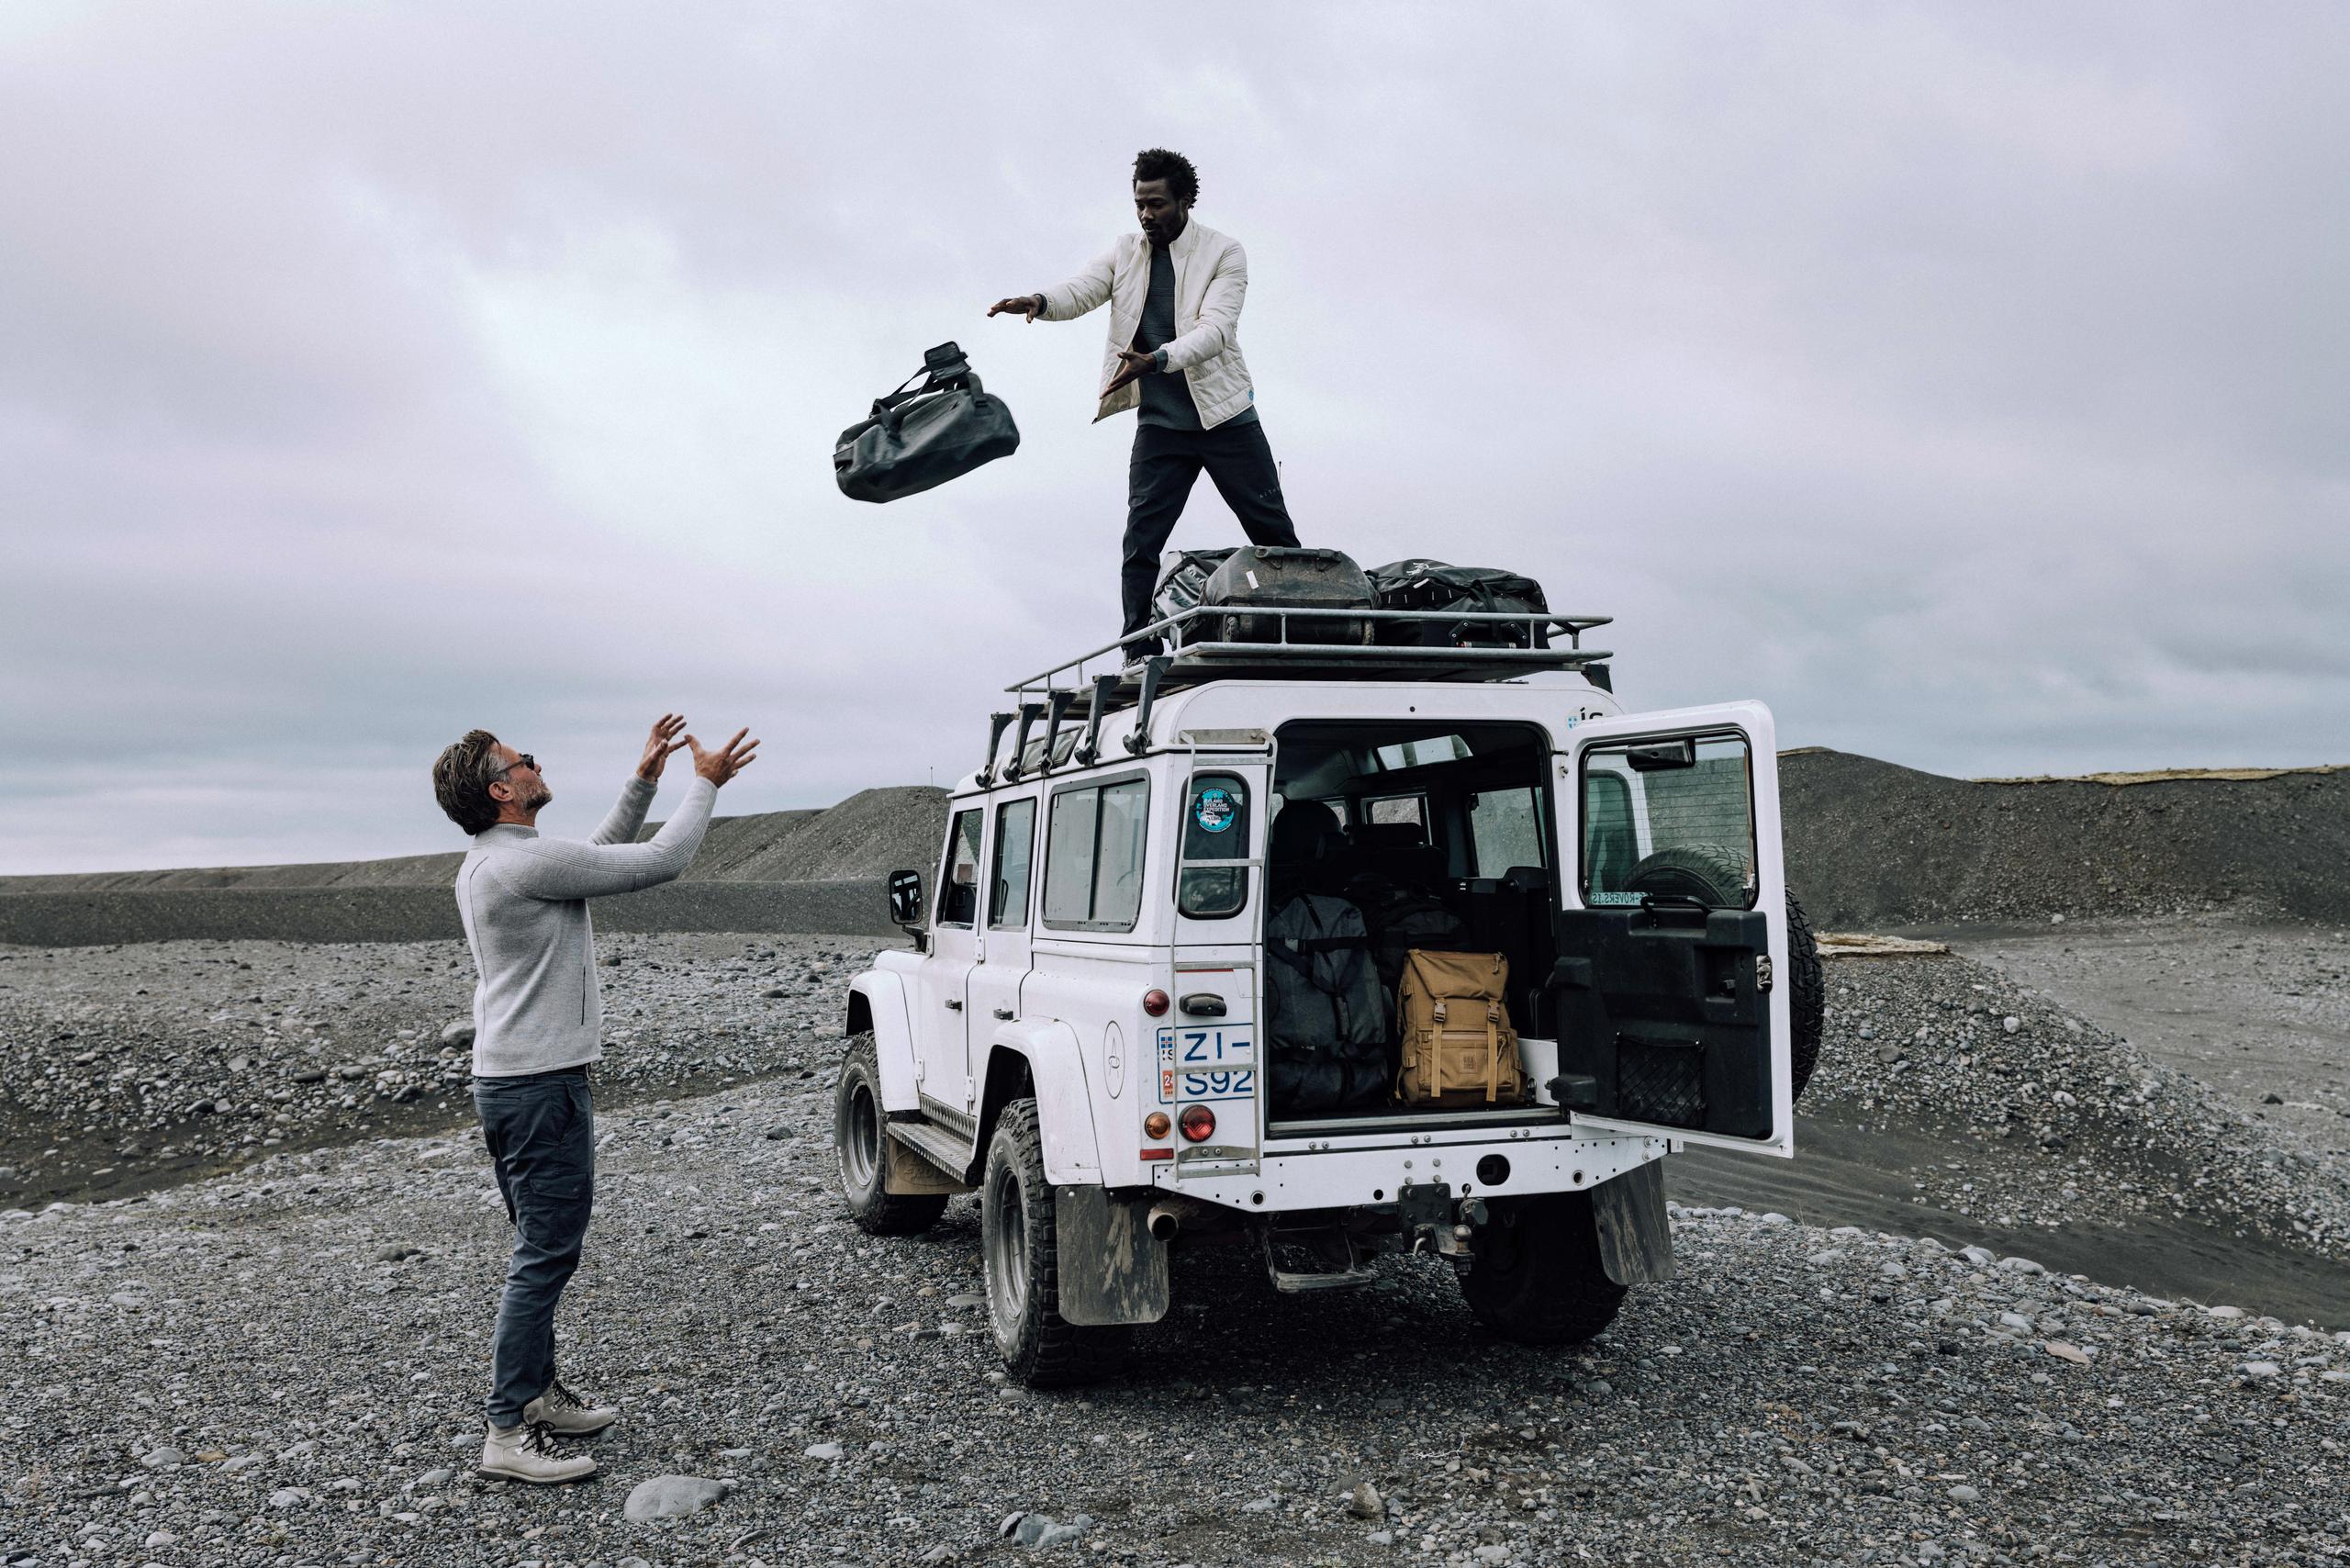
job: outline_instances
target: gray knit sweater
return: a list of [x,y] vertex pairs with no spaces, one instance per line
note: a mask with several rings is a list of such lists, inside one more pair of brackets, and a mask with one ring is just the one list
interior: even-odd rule
[[650,842],[632,843],[656,790],[656,783],[632,777],[609,817],[588,843],[542,838],[535,828],[501,823],[476,835],[457,875],[454,891],[479,977],[475,995],[473,1071],[482,1077],[523,1077],[600,1059],[600,1002],[588,901],[672,881],[687,868],[702,839],[715,799],[716,786],[696,776],[677,810]]

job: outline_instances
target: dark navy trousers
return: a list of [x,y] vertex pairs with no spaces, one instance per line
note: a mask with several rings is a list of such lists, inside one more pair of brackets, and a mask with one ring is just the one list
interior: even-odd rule
[[491,1425],[508,1428],[521,1421],[523,1406],[542,1394],[556,1378],[553,1321],[564,1289],[577,1266],[593,1204],[594,1138],[591,1088],[585,1067],[515,1078],[474,1078],[473,1092],[480,1123],[513,1229],[513,1249],[497,1320],[493,1347],[492,1389],[485,1408]]

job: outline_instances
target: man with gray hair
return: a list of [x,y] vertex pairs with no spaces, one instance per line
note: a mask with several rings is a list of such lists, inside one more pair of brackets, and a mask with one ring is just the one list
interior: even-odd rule
[[[564,1288],[577,1265],[593,1201],[594,1137],[589,1066],[601,1058],[599,998],[588,899],[617,895],[674,880],[688,865],[705,833],[717,790],[752,760],[758,743],[741,730],[725,746],[706,752],[674,714],[654,724],[636,771],[601,826],[586,843],[541,838],[535,818],[554,798],[536,760],[477,729],[443,751],[432,769],[436,797],[445,812],[473,838],[454,888],[478,977],[474,1002],[473,1094],[515,1239],[496,1325],[482,1474],[535,1484],[578,1480],[597,1472],[594,1458],[557,1448],[556,1437],[586,1437],[610,1426],[619,1411],[581,1399],[556,1376],[553,1321]],[[635,843],[668,756],[690,746],[696,777],[677,811],[649,842]]]

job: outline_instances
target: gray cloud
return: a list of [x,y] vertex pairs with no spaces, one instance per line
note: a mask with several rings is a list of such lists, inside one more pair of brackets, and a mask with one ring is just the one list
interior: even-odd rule
[[[1067,273],[1122,227],[1125,161],[1153,141],[1186,148],[1204,172],[1203,218],[1250,246],[1249,353],[1301,528],[1371,563],[1426,550],[1533,571],[1561,606],[1615,613],[1620,689],[1643,705],[1761,696],[1784,734],[1963,774],[2342,757],[2350,734],[2344,409],[2350,407],[2342,12],[2279,6],[2249,21],[2199,8],[1225,7],[1173,47],[1154,19],[1072,6],[1002,28],[978,13],[797,9],[218,6],[11,8],[0,27],[0,514],[10,545],[0,596],[7,870],[401,853],[451,843],[422,784],[439,745],[482,722],[547,757],[566,813],[588,821],[663,708],[769,737],[728,810],[802,804],[968,767],[999,687],[1112,631],[1126,426],[1088,424],[1101,328],[982,321],[984,302]],[[927,497],[871,510],[831,490],[831,439],[934,341],[958,337],[1023,420],[1021,454]],[[1204,485],[1179,541],[1233,532]]]

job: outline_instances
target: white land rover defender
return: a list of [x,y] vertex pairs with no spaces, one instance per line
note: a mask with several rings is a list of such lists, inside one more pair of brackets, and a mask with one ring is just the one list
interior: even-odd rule
[[[1178,651],[1085,682],[1087,661],[1118,662],[1114,644],[1012,688],[1017,711],[994,717],[983,766],[956,787],[931,897],[912,870],[891,878],[892,915],[914,938],[853,980],[834,1132],[847,1207],[868,1233],[918,1233],[959,1193],[979,1190],[990,1330],[1010,1373],[1033,1385],[1083,1380],[1113,1367],[1132,1329],[1168,1312],[1169,1249],[1209,1240],[1260,1248],[1274,1286],[1291,1292],[1363,1282],[1381,1250],[1430,1250],[1450,1260],[1477,1318],[1520,1342],[1574,1343],[1608,1324],[1631,1283],[1671,1277],[1660,1159],[1688,1144],[1791,1158],[1793,1111],[1818,1047],[1822,998],[1816,950],[1784,886],[1773,717],[1758,701],[1627,715],[1613,696],[1605,654],[1579,644],[1606,617],[1443,613],[1438,635],[1480,645],[1385,645],[1410,611],[1261,610],[1246,619],[1202,606],[1159,623]],[[1318,1070],[1327,1042],[1284,1032],[1317,958],[1353,946],[1385,983],[1415,947],[1501,955],[1525,1092],[1483,1103],[1411,1103],[1397,1090],[1396,996],[1326,1000],[1379,1020],[1377,1080]],[[1302,911],[1339,935],[1296,938]]]

